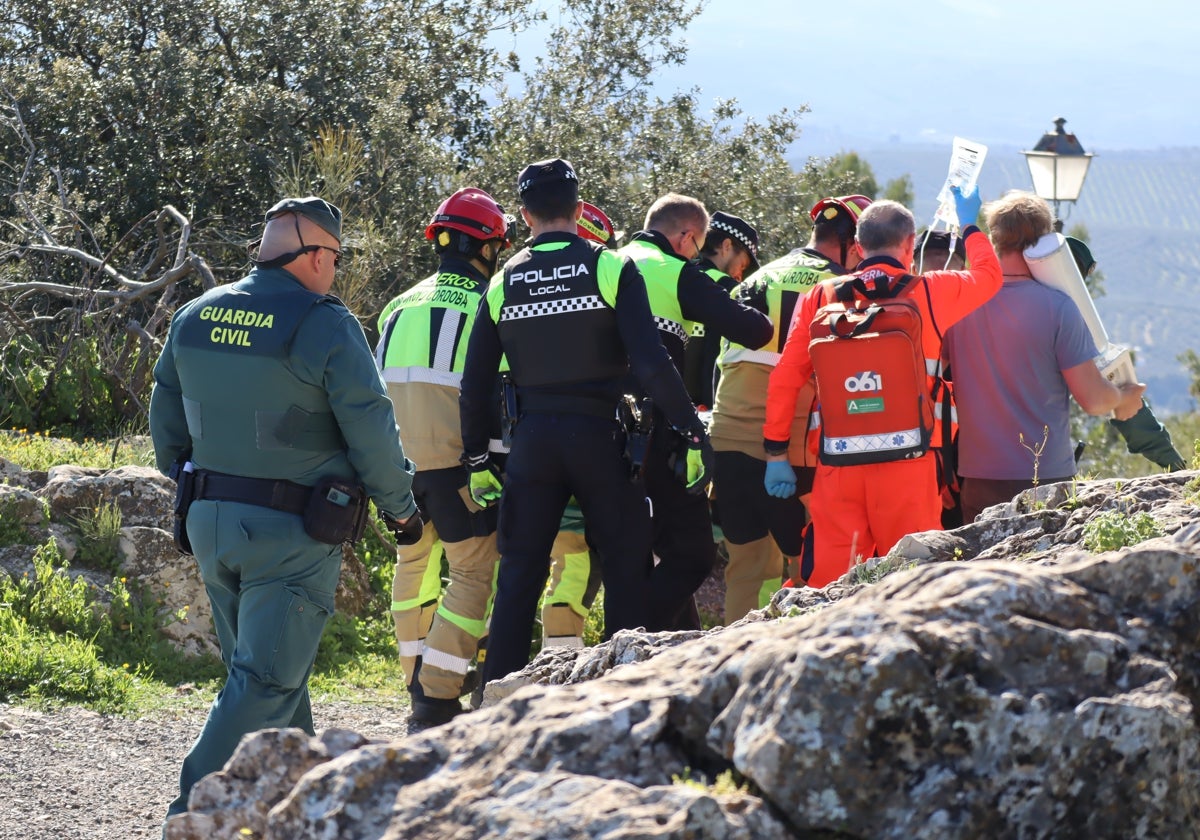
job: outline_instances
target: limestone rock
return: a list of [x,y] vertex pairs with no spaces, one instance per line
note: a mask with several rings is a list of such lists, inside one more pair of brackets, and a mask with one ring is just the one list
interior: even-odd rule
[[65,520],[94,509],[102,503],[115,504],[120,508],[123,526],[150,526],[170,530],[170,520],[175,491],[175,484],[152,467],[124,466],[110,470],[72,466],[56,466],[49,471],[46,486],[40,491],[50,506],[54,519]]
[[244,739],[221,773],[210,774],[194,786],[189,798],[189,811],[170,820],[166,832],[167,840],[215,840],[262,836],[270,809],[287,794],[308,770],[367,743],[365,739],[353,732],[335,729],[327,730],[318,738],[311,738],[299,729],[269,729]]
[[[395,743],[369,745],[313,767],[267,815],[264,837],[774,837],[971,838],[983,836],[1133,838],[1193,837],[1200,822],[1200,608],[1200,519],[1183,497],[1186,475],[1038,491],[1061,506],[992,511],[981,522],[949,534],[913,535],[887,557],[865,565],[823,590],[789,589],[736,625],[702,634],[623,633],[593,650],[544,652],[529,668],[490,688],[485,708]],[[1091,556],[1081,546],[1087,522],[1108,510],[1151,513],[1166,536],[1120,551]]]

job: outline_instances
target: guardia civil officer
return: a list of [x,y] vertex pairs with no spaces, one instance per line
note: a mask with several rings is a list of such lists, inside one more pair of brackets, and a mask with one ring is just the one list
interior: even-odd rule
[[467,472],[459,460],[462,450],[459,422],[458,397],[468,338],[481,300],[503,250],[510,245],[510,223],[516,223],[488,193],[474,187],[457,190],[438,207],[424,233],[441,257],[437,272],[393,299],[379,317],[380,338],[376,354],[408,451],[420,467],[413,486],[418,502],[440,539],[451,581],[439,606],[440,553],[427,551],[399,552],[395,574],[392,607],[400,653],[412,700],[412,718],[421,723],[441,724],[463,710],[457,698],[471,689],[463,684],[485,629],[496,562],[496,508],[480,508],[467,496]]
[[[656,200],[647,213],[644,226],[619,253],[632,259],[643,275],[652,312],[658,325],[660,337],[680,372],[684,369],[685,346],[696,322],[704,324],[707,331],[756,349],[772,337],[773,326],[768,316],[738,302],[689,260],[700,257],[709,225],[709,216],[702,202],[692,197],[670,193]],[[646,461],[646,483],[654,514],[654,552],[659,560],[651,575],[649,630],[700,629],[692,597],[710,573],[717,559],[706,487],[679,481],[674,464],[678,463],[678,440],[656,420],[659,430],[652,437]]]
[[471,471],[472,496],[487,501],[501,497],[501,481],[488,456],[488,420],[494,377],[503,354],[510,364],[520,415],[506,467],[498,532],[501,559],[483,679],[492,681],[526,665],[538,600],[546,581],[550,554],[564,508],[572,494],[577,498],[603,562],[606,634],[645,624],[651,533],[644,488],[630,480],[614,417],[630,368],[661,407],[666,419],[688,440],[687,479],[706,484],[708,439],[669,356],[659,342],[640,276],[631,262],[577,235],[579,182],[569,162],[554,158],[529,165],[517,178],[522,214],[533,235],[528,247],[517,253],[491,283],[470,336],[460,399],[465,463]]
[[402,542],[419,538],[423,526],[411,489],[415,469],[402,450],[390,402],[359,322],[330,291],[341,255],[341,213],[334,205],[314,196],[282,200],[268,211],[257,262],[248,276],[230,285],[222,285],[179,308],[155,370],[149,418],[158,468],[165,473],[191,451],[179,481],[193,485],[185,529],[209,596],[227,678],[180,772],[180,794],[169,806],[168,818],[186,810],[189,792],[198,779],[221,768],[244,734],[269,727],[297,727],[314,732],[307,682],[326,620],[333,611],[344,542],[362,531],[368,495]]

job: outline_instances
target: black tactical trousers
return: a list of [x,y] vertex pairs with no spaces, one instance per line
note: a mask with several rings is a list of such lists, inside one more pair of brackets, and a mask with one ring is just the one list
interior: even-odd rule
[[483,677],[490,682],[527,665],[537,605],[547,580],[551,550],[566,503],[574,494],[586,521],[588,532],[603,560],[603,572],[606,639],[617,630],[643,626],[646,614],[651,532],[648,506],[643,487],[630,481],[613,419],[577,414],[555,413],[524,413],[514,434],[500,507],[498,545],[501,557]]
[[669,462],[679,439],[660,418],[656,418],[656,426],[645,466],[647,492],[652,503],[653,519],[653,552],[658,561],[650,575],[649,610],[646,627],[651,630],[699,629],[692,605],[692,596],[712,571],[717,558],[708,499],[703,495],[690,495]]

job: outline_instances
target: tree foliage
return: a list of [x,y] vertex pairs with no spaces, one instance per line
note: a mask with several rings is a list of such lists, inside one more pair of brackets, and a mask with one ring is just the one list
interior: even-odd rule
[[[685,0],[565,1],[537,56],[502,54],[492,33],[524,30],[544,16],[532,0],[503,0],[485,5],[462,0],[280,0],[267,4],[235,0],[42,0],[0,0],[0,134],[0,185],[13,201],[0,209],[0,320],[9,384],[0,383],[1,421],[95,433],[144,417],[149,372],[171,311],[204,287],[242,275],[264,210],[282,194],[320,194],[345,208],[349,260],[343,263],[338,290],[368,327],[385,300],[432,269],[435,258],[422,232],[434,208],[452,189],[473,184],[515,207],[515,174],[530,160],[561,155],[577,164],[586,198],[600,205],[626,231],[637,230],[652,199],[669,190],[694,194],[710,207],[740,214],[760,229],[765,257],[781,254],[808,238],[807,210],[819,195],[857,191],[856,174],[813,161],[797,172],[786,161],[803,109],[751,121],[732,100],[704,108],[697,90],[655,97],[650,84],[658,70],[686,59],[685,28],[702,6]],[[45,377],[22,377],[37,367]]]

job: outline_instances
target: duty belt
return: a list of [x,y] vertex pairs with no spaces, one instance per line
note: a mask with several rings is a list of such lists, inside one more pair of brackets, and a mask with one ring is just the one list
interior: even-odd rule
[[255,505],[295,514],[304,514],[312,491],[310,487],[286,480],[262,479],[230,475],[204,470],[196,470],[194,500],[206,500],[229,501]]
[[521,392],[518,398],[519,409],[521,412],[578,414],[613,419],[616,415],[617,400],[583,396],[530,392]]

